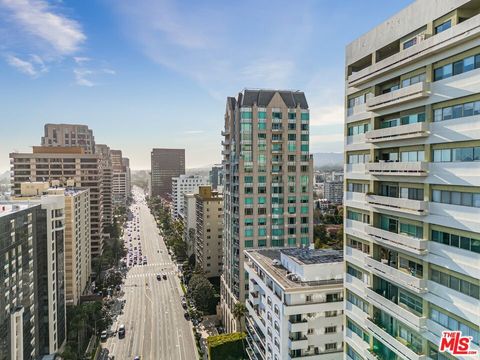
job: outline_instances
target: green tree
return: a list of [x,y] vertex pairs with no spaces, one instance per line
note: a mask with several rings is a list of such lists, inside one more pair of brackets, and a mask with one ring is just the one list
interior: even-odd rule
[[235,304],[232,313],[235,319],[241,322],[242,320],[245,316],[247,312],[247,309],[244,303],[242,302],[238,302],[236,303]]
[[213,285],[209,282],[207,278],[200,274],[194,274],[189,283],[188,289],[188,293],[194,301],[197,308],[201,311],[209,314],[215,311],[216,302],[215,291]]

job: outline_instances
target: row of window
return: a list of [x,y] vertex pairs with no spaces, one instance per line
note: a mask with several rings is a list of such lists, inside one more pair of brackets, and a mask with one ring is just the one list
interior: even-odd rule
[[437,190],[432,190],[432,202],[472,207],[480,208],[480,193],[462,192],[453,191]]
[[459,162],[480,161],[480,147],[464,147],[460,148],[439,149],[433,151],[433,162]]
[[[287,239],[287,243],[289,247],[294,246],[308,246],[310,245],[310,241],[309,237],[301,237],[299,242],[297,241],[298,239],[294,237]],[[272,247],[284,247],[285,245],[285,239],[272,239],[269,246]],[[261,239],[257,240],[257,247],[267,247],[267,240],[265,239]],[[245,240],[244,243],[245,248],[253,248],[254,246],[254,240]]]
[[445,65],[438,68],[434,69],[434,81],[440,80],[464,73],[475,69],[480,67],[480,55],[473,55],[465,58],[461,60],[451,63]]
[[421,112],[421,113],[406,115],[399,118],[391,119],[385,119],[380,122],[380,128],[388,128],[395,127],[403,125],[407,125],[416,123],[425,122],[426,117],[424,112]]
[[438,122],[453,119],[471,116],[478,115],[480,114],[480,101],[475,101],[473,102],[469,102],[452,106],[444,107],[434,110],[434,122]]
[[480,239],[475,239],[468,237],[461,236],[440,231],[432,230],[431,235],[431,240],[442,244],[474,252],[480,253]]
[[471,336],[474,343],[479,344],[479,333],[478,329],[474,329],[467,325],[462,323],[451,317],[442,311],[435,308],[431,308],[430,311],[429,318],[437,323],[450,330],[457,331],[461,331],[463,336]]
[[[241,119],[253,119],[253,112],[251,111],[241,111]],[[276,111],[272,111],[272,119],[282,119],[283,114],[281,113],[283,112]],[[260,109],[257,113],[259,119],[266,119],[267,117],[267,112],[265,111],[260,111]],[[288,120],[292,120],[296,119],[296,112],[288,112]],[[301,120],[309,120],[309,113],[307,112],[302,112],[301,115]]]
[[466,280],[461,279],[453,275],[448,274],[436,269],[430,268],[430,280],[442,285],[451,289],[480,300],[480,290],[479,286],[470,282]]
[[369,163],[370,161],[370,155],[368,154],[352,154],[348,155],[348,164],[352,164]]
[[371,130],[371,124],[369,123],[365,123],[365,124],[350,126],[348,128],[348,136],[356,135],[365,133]]

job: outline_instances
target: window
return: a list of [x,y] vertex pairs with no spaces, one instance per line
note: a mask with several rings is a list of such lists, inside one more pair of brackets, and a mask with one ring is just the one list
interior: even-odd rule
[[442,80],[443,79],[463,73],[467,72],[479,67],[479,63],[478,59],[479,55],[470,56],[458,61],[439,67],[434,70],[434,81]]
[[460,148],[440,149],[434,150],[433,157],[434,162],[459,162],[480,161],[480,147],[464,147]]
[[337,349],[337,343],[326,343],[325,346],[325,351],[332,351]]
[[400,290],[399,295],[399,302],[415,313],[418,314],[422,314],[423,310],[423,306],[422,299],[412,294],[408,293],[403,290]]
[[325,327],[325,329],[324,333],[327,334],[332,333],[336,333],[337,329],[337,327],[335,326],[328,326],[330,327]]
[[444,286],[472,297],[476,299],[480,299],[479,286],[469,281],[461,279],[459,277],[445,273],[442,271],[431,268],[430,271],[430,280],[440,284]]
[[402,88],[415,84],[420,82],[425,81],[426,76],[425,73],[421,73],[423,74],[416,75],[402,80]]
[[365,123],[365,124],[350,126],[348,128],[348,136],[363,134],[369,131],[370,131],[371,127],[370,128],[370,123]]
[[406,49],[416,44],[417,42],[417,38],[415,37],[403,43],[403,49]]
[[447,313],[440,309],[435,307],[431,307],[430,310],[429,318],[433,321],[437,323],[450,330],[457,331],[459,330],[462,331],[462,336],[470,336],[474,339],[471,340],[478,345],[479,343],[479,333],[478,329],[475,329],[454,318]]
[[301,120],[309,120],[309,113],[303,112],[301,114]]
[[447,20],[449,21],[445,21],[444,23],[437,26],[435,26],[435,34],[437,34],[441,33],[441,32],[451,28],[452,26],[452,20]]
[[433,189],[432,192],[432,201],[441,203],[472,207],[480,208],[480,193],[460,192],[437,190]]
[[251,121],[252,117],[252,112],[250,111],[241,111],[241,119],[250,119]]
[[358,269],[353,267],[349,265],[347,267],[347,272],[348,274],[353,276],[361,280],[362,280],[363,276],[363,275],[362,271],[358,270]]
[[476,239],[468,237],[453,234],[436,230],[431,230],[431,240],[435,242],[450,246],[455,247],[474,252],[480,253],[480,239]]
[[245,248],[252,248],[253,246],[253,240],[245,240],[244,244],[245,246]]
[[368,309],[369,307],[368,302],[367,302],[355,294],[348,290],[347,291],[347,301],[351,303],[361,309],[363,312],[368,313]]

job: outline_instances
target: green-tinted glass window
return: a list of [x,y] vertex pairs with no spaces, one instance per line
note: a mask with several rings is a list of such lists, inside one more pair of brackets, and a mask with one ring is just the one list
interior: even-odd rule
[[295,203],[296,201],[296,197],[294,196],[288,196],[288,203]]
[[309,113],[301,113],[301,120],[309,120]]
[[266,124],[267,125],[265,122],[259,122],[258,125],[258,130],[266,130],[267,128]]
[[245,226],[252,226],[253,224],[253,219],[251,218],[246,218],[244,221]]
[[267,115],[268,114],[264,111],[258,111],[258,119],[266,119]]
[[296,152],[296,144],[294,143],[288,143],[288,151],[294,152],[295,150]]
[[294,206],[289,206],[288,209],[288,213],[290,214],[294,214],[296,211],[296,207]]
[[275,119],[282,119],[282,113],[280,112],[272,112],[272,118]]
[[282,151],[282,145],[280,144],[272,144],[272,151]]
[[310,241],[308,237],[302,237],[301,240],[301,244],[305,246],[308,246],[310,243]]
[[302,195],[301,198],[301,203],[308,203],[309,199],[308,195]]
[[266,202],[266,197],[262,196],[261,196],[259,197],[258,198],[258,204],[265,204]]
[[307,134],[301,134],[301,141],[309,141],[309,135]]
[[258,157],[258,162],[261,164],[265,164],[266,162],[266,155],[264,154],[259,154]]
[[308,175],[301,175],[300,178],[300,184],[303,185],[308,185],[308,181],[309,179]]
[[244,182],[247,183],[253,183],[253,176],[245,176],[244,178]]
[[258,218],[258,225],[266,225],[266,218],[262,217],[263,218]]
[[296,238],[288,238],[288,240],[287,241],[289,246],[295,246],[296,244]]
[[288,140],[291,141],[295,141],[296,139],[296,134],[293,134],[289,133],[288,136]]
[[257,135],[259,140],[266,140],[266,133],[258,133]]
[[258,228],[258,236],[265,236],[267,235],[267,231],[266,228],[265,228],[261,227],[263,228]]
[[283,214],[283,208],[272,208],[272,214],[280,215]]
[[250,133],[252,132],[252,124],[250,123],[241,123],[240,129],[241,127],[241,132],[245,132]]
[[241,114],[241,119],[252,119],[252,112],[244,111],[242,111]]
[[296,119],[296,113],[294,112],[289,112],[288,115],[288,119],[293,120],[291,119]]
[[258,247],[266,247],[267,244],[266,239],[259,239],[258,242]]
[[245,248],[252,248],[253,246],[253,240],[245,240],[244,244]]
[[245,229],[244,233],[245,237],[252,237],[253,235],[253,229]]
[[307,144],[302,144],[301,147],[301,151],[309,151],[309,145]]
[[284,239],[276,239],[271,241],[272,247],[283,247],[284,245]]
[[282,218],[272,218],[272,225],[283,225],[284,223],[284,219]]
[[258,176],[258,182],[261,183],[266,183],[266,176]]
[[253,205],[253,198],[249,197],[247,197],[243,200],[245,201],[245,205]]
[[307,206],[302,206],[301,209],[301,213],[304,214],[308,214],[309,210],[309,207]]

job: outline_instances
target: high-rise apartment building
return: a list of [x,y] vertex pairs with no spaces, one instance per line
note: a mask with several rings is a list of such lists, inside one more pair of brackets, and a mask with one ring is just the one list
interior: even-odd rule
[[103,221],[103,184],[102,173],[100,165],[100,155],[96,154],[85,154],[82,148],[76,147],[39,147],[33,146],[33,153],[11,153],[10,156],[12,167],[12,176],[11,180],[12,186],[12,191],[14,195],[21,195],[20,183],[25,182],[30,182],[59,180],[59,185],[66,185],[69,180],[73,180],[72,186],[79,188],[89,188],[90,194],[91,252],[92,257],[102,255],[104,234]]
[[341,181],[326,181],[323,188],[324,192],[324,198],[328,200],[330,202],[334,204],[342,204],[343,200],[343,182]]
[[187,253],[189,256],[195,253],[195,242],[196,234],[195,236],[196,228],[196,201],[195,194],[184,194],[183,211],[179,215],[179,220],[182,221],[184,230],[183,238],[185,243],[187,244]]
[[200,186],[207,185],[208,183],[208,178],[198,175],[179,175],[181,176],[172,178],[172,187],[171,191],[172,197],[172,205],[171,210],[173,218],[178,218],[179,214],[183,213],[184,194],[192,193],[196,193]]
[[121,206],[125,207],[128,199],[130,195],[130,173],[129,162],[128,158],[122,157],[122,150],[111,150],[110,152],[112,161],[113,177],[112,183],[113,205],[116,206]]
[[[44,355],[53,354],[59,351],[66,341],[66,313],[65,290],[65,198],[63,191],[46,194],[41,194],[42,184],[35,184],[34,188],[28,183],[23,188],[26,195],[17,196],[12,200],[20,204],[40,204],[43,221],[37,224],[42,230],[43,236],[36,236],[35,258],[37,262],[35,278],[37,286],[38,309],[37,313],[39,327],[38,332],[39,354]],[[27,285],[35,287],[34,282]],[[30,197],[32,190],[35,195]]]
[[185,149],[172,149],[154,148],[151,153],[151,197],[160,197],[166,199],[171,200],[172,182],[172,178],[185,174]]
[[0,360],[12,360],[35,359],[39,356],[39,308],[37,272],[39,248],[41,239],[46,239],[46,215],[39,204],[9,202],[0,204],[0,256],[0,266],[2,270],[0,274],[0,305],[2,309],[0,313]]
[[217,164],[219,165],[214,165],[209,172],[209,181],[212,186],[212,189],[217,190],[217,188],[222,186],[223,184],[223,165],[221,164]]
[[112,161],[110,152],[110,148],[104,144],[96,144],[95,149],[95,153],[100,156],[99,163],[100,168],[102,173],[102,183],[103,205],[103,218],[104,228],[106,228],[113,223],[113,174]]
[[343,346],[343,280],[344,268],[342,251],[333,250],[313,250],[309,248],[289,249],[267,249],[245,250],[245,270],[248,274],[249,284],[249,291],[246,307],[249,312],[246,316],[247,344],[248,358],[253,360],[270,359],[298,359],[338,360],[342,358]]
[[421,0],[413,3],[386,21],[348,45],[346,50],[345,191],[346,329],[346,359],[359,359],[465,359],[438,350],[443,331],[461,331],[463,336],[472,336],[471,350],[479,350],[480,302],[480,78],[480,5],[477,1],[459,0]]
[[41,145],[43,146],[58,147],[82,147],[86,154],[95,154],[95,142],[93,132],[87,125],[65,124],[46,124],[44,127],[44,135],[41,139]]
[[200,186],[198,192],[195,196],[196,204],[196,210],[195,253],[196,265],[200,267],[207,278],[217,277],[221,274],[223,263],[222,241],[223,229],[223,197],[217,192],[212,190],[212,186]]
[[224,199],[224,268],[221,280],[221,302],[223,321],[228,332],[236,331],[241,327],[234,318],[232,312],[235,303],[246,299],[248,281],[245,281],[243,249],[267,247],[289,247],[308,246],[313,235],[313,199],[312,182],[313,159],[309,153],[309,110],[304,92],[294,91],[260,90],[245,90],[236,98],[231,97],[227,99],[223,145],[224,183],[223,195]]

